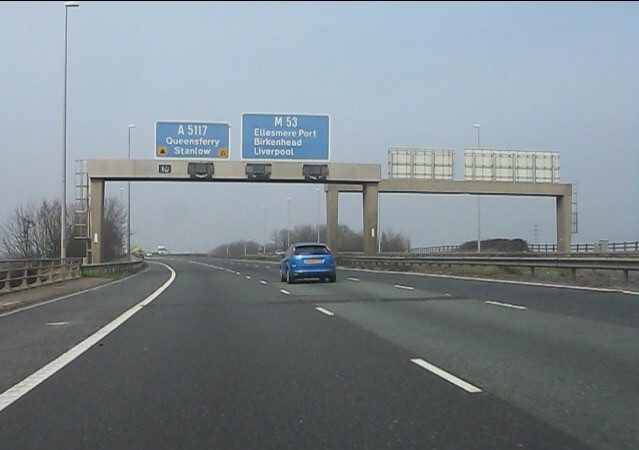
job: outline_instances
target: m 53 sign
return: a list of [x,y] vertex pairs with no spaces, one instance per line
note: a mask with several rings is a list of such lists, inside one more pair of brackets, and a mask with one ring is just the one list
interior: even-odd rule
[[315,115],[283,113],[279,114],[259,113],[244,113],[242,117],[242,159],[249,160],[280,160],[303,161],[326,161],[330,159],[329,148],[329,115]]

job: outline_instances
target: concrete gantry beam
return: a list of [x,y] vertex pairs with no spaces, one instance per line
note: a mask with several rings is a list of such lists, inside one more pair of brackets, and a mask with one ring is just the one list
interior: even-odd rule
[[[193,164],[213,164],[213,173],[209,178],[196,180],[214,182],[256,182],[248,177],[246,171],[246,165],[270,165],[269,182],[285,182],[329,183],[350,183],[379,182],[381,175],[381,166],[377,164],[358,164],[276,161],[192,161],[170,160],[152,160],[104,159],[104,160],[87,160],[87,170],[89,178],[95,178],[107,181],[183,181],[194,180],[189,172],[189,166]],[[325,180],[309,180],[304,176],[303,169],[307,165],[327,166],[328,174]]]
[[[438,180],[394,179],[381,179],[379,183],[379,193],[413,193],[436,194],[461,194],[484,195],[527,196],[545,196],[550,197],[569,196],[572,191],[572,184],[516,182],[495,182],[473,181]],[[338,185],[339,192],[362,192],[361,185]]]
[[[548,183],[516,182],[487,182],[443,180],[387,179],[379,181],[379,193],[458,194],[485,195],[545,197],[556,197],[556,204],[557,248],[560,253],[570,253],[571,245],[572,195],[572,184]],[[363,192],[362,185],[343,184],[330,187],[333,191],[354,193]]]

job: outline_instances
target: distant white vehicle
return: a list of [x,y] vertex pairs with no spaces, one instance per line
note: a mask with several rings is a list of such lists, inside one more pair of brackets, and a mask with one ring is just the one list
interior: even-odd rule
[[165,246],[159,245],[157,251],[158,255],[164,255],[168,254],[168,252]]

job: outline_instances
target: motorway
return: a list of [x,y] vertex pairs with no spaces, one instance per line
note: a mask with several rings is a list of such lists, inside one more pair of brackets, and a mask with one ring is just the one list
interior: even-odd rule
[[403,449],[473,450],[526,449],[635,450],[639,448],[639,296],[627,293],[460,279],[422,275],[341,269],[336,283],[304,281],[290,285],[280,282],[277,264],[200,258],[167,258],[151,260],[148,271],[31,308],[0,315],[0,449],[136,449],[274,449]]

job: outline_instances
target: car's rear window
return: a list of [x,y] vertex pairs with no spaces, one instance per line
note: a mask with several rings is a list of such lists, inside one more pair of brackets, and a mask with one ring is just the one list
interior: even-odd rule
[[304,255],[305,254],[328,254],[330,253],[327,247],[323,246],[316,245],[314,246],[300,246],[296,247],[296,253]]

